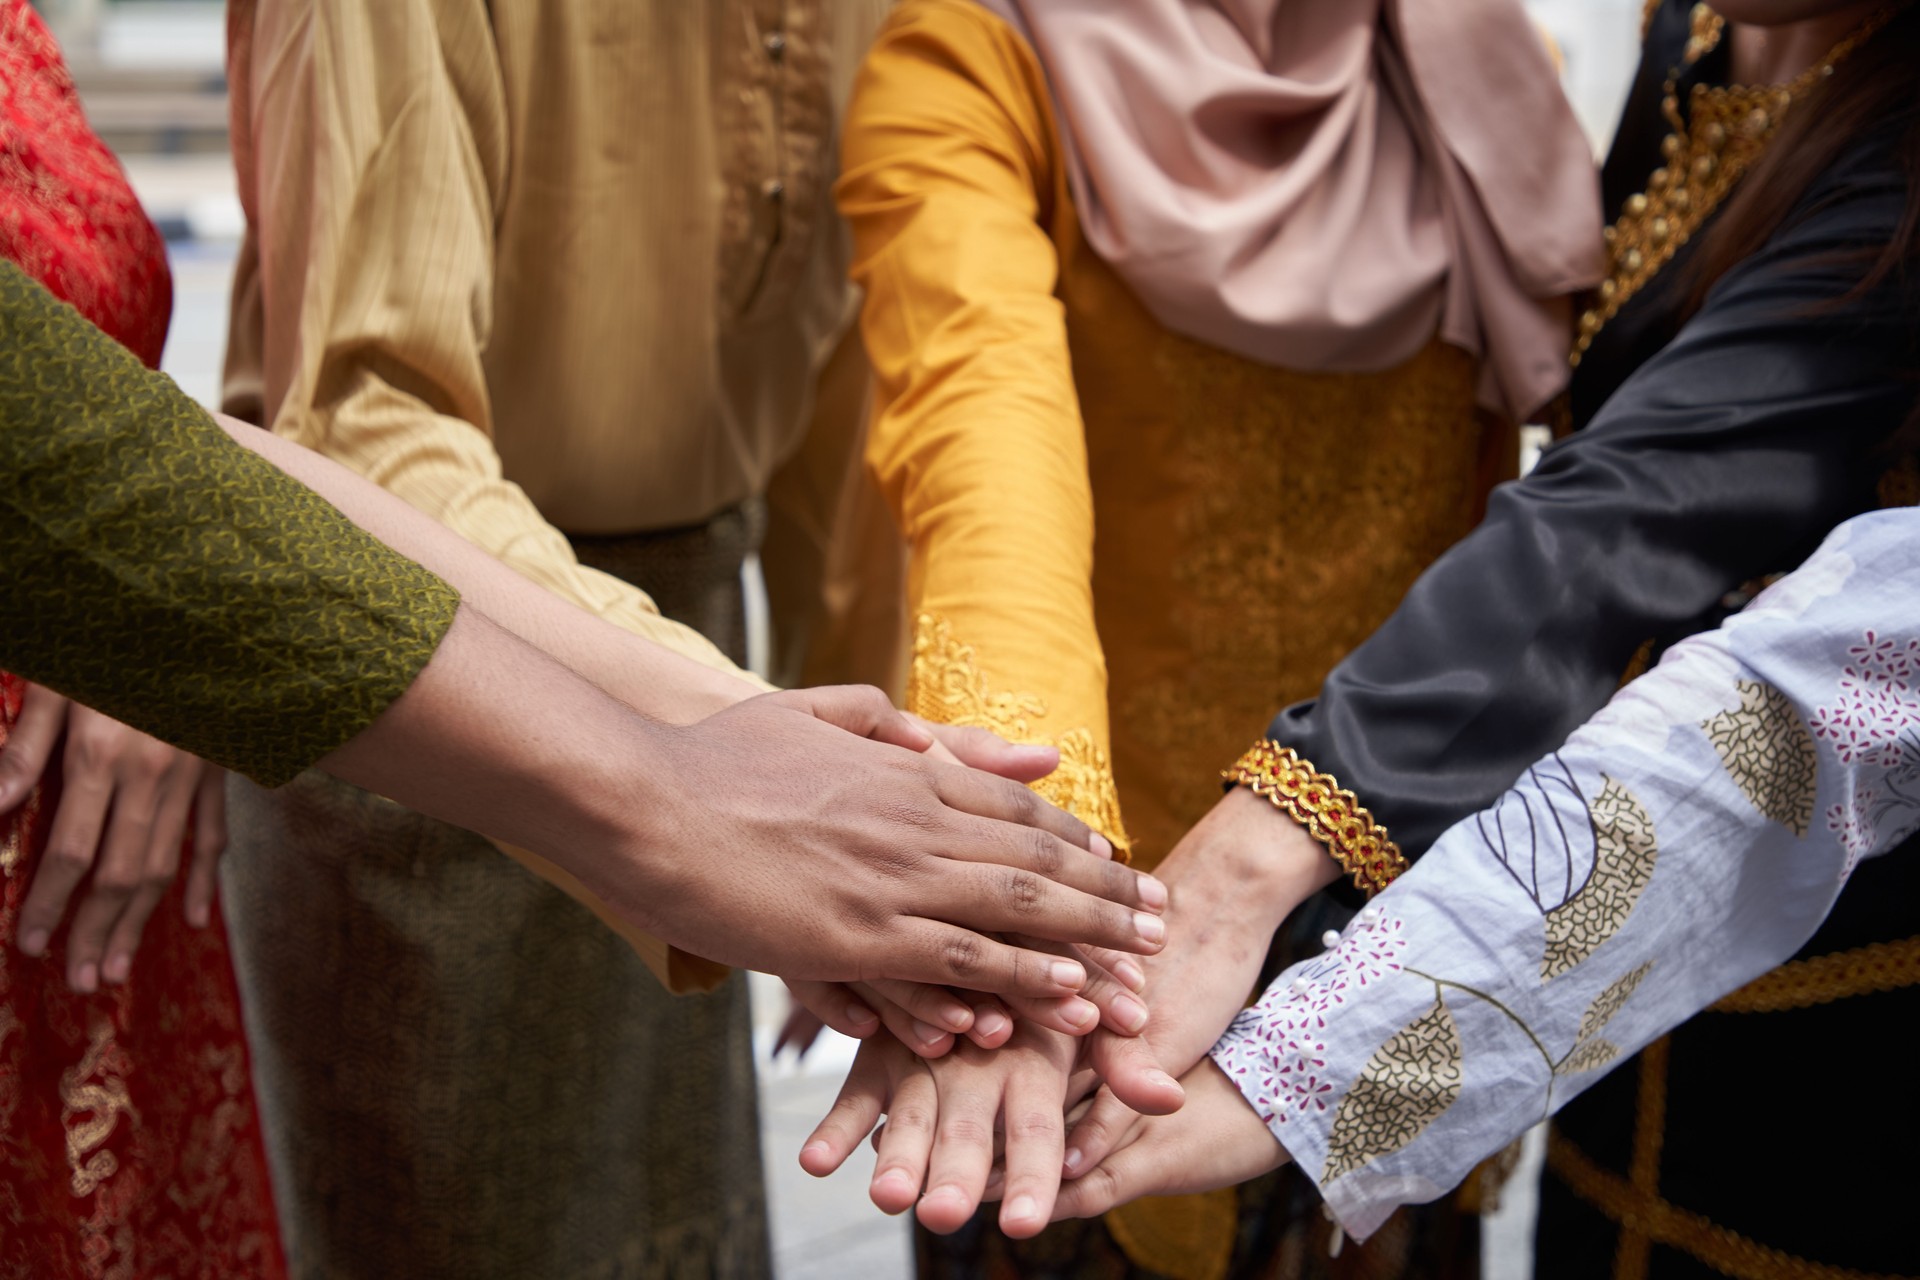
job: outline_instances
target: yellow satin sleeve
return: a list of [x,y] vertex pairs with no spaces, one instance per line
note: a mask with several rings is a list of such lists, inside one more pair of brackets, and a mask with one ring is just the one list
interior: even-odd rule
[[1083,424],[1073,381],[1064,311],[1054,293],[1061,259],[1048,223],[1068,200],[1042,72],[1025,42],[995,16],[961,0],[908,0],[897,8],[864,62],[848,113],[837,198],[855,239],[854,279],[866,289],[861,328],[876,378],[877,405],[867,459],[911,547],[908,592],[915,622],[908,709],[941,722],[984,726],[1016,741],[1058,745],[1062,766],[1035,788],[1124,847],[1127,843],[1110,767],[1106,667],[1094,620],[1092,591],[1093,509]]

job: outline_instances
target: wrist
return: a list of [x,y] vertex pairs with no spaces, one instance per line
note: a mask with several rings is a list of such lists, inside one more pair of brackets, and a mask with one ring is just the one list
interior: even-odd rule
[[1231,788],[1216,805],[1206,821],[1219,823],[1219,852],[1227,873],[1275,930],[1299,903],[1342,878],[1342,869],[1323,846],[1302,825],[1245,786]]

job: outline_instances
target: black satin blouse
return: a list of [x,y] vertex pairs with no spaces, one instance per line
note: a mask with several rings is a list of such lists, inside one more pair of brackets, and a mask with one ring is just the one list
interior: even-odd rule
[[[1909,180],[1895,152],[1905,125],[1898,121],[1861,140],[1816,181],[1766,246],[1719,280],[1695,315],[1678,314],[1690,284],[1685,251],[1603,329],[1583,359],[1571,390],[1577,432],[1549,449],[1531,475],[1495,490],[1484,522],[1423,574],[1392,617],[1329,675],[1318,698],[1285,709],[1269,732],[1355,792],[1413,858],[1449,826],[1487,805],[1606,702],[1642,644],[1670,642],[1716,622],[1725,596],[1753,578],[1795,566],[1836,523],[1873,506],[1879,448],[1915,408],[1920,289],[1900,278],[1839,306],[1862,277],[1862,249],[1879,249],[1897,233]],[[1669,2],[1658,11],[1603,181],[1610,219],[1660,164],[1662,85],[1686,46],[1689,5]],[[1724,76],[1724,55],[1711,54],[1689,70],[1681,85]]]

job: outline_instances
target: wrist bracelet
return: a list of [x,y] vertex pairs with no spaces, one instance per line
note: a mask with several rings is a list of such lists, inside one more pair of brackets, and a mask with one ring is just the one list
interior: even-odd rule
[[1269,739],[1255,744],[1221,775],[1229,782],[1247,786],[1302,825],[1317,840],[1321,842],[1362,891],[1370,895],[1382,890],[1410,865],[1386,831],[1350,791],[1340,788],[1334,778],[1317,770],[1294,750]]

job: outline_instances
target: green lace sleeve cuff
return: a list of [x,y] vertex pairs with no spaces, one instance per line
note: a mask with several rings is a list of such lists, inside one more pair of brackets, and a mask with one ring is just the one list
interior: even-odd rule
[[193,401],[11,265],[0,262],[0,518],[6,525],[0,560],[0,665],[184,749],[275,786],[358,734],[413,682],[450,626],[460,599],[455,589],[362,531],[322,498],[238,445]]

